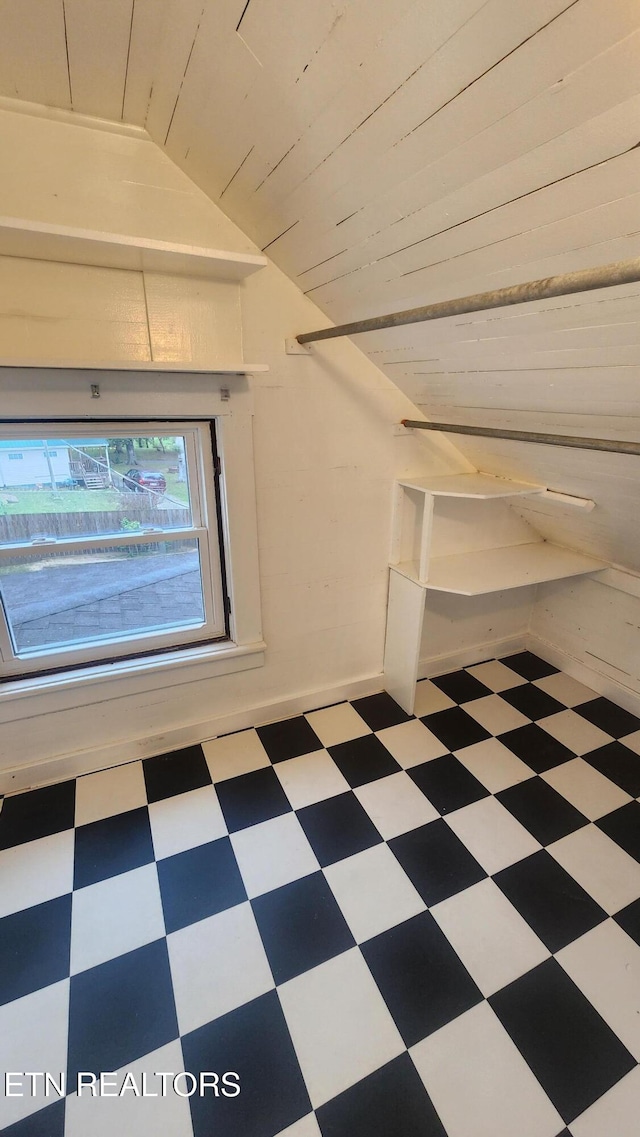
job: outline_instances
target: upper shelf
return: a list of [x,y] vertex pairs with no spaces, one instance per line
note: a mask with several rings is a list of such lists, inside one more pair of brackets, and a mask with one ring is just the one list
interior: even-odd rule
[[542,493],[546,490],[544,486],[513,481],[490,475],[475,472],[451,475],[399,480],[398,485],[439,496],[483,499],[502,498]]
[[79,371],[99,371],[156,372],[195,374],[220,374],[224,375],[266,372],[270,369],[268,364],[256,364],[241,362],[230,362],[225,365],[217,364],[213,366],[182,361],[175,362],[157,361],[60,361],[50,362],[0,359],[0,368],[12,368],[45,370],[56,369]]
[[7,217],[0,217],[0,255],[87,265],[91,266],[192,276],[224,281],[239,281],[267,265],[267,258],[260,255],[230,252],[209,248],[91,230]]

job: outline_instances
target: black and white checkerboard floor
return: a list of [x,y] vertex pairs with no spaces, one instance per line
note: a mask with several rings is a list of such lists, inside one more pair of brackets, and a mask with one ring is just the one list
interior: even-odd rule
[[[0,1129],[12,1137],[478,1137],[638,1137],[640,1097],[640,721],[527,652],[420,683],[414,719],[384,693],[6,799],[0,820],[0,1071],[68,1072],[67,1098],[31,1096],[0,1097]],[[86,1096],[72,1091],[78,1071],[118,1072],[106,1085],[115,1093],[127,1071],[157,1090],[156,1072],[238,1072],[240,1096]]]

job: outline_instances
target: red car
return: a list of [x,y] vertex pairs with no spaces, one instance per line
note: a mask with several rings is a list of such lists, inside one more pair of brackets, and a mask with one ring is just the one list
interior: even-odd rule
[[166,490],[166,480],[163,474],[155,471],[148,471],[136,469],[129,469],[124,477],[124,484],[127,490],[140,493],[146,490],[150,490],[158,494],[164,494]]

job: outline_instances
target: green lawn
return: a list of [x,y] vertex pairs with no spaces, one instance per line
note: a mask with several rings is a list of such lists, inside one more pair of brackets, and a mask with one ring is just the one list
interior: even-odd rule
[[[78,513],[90,512],[125,511],[129,497],[112,490],[94,490],[62,488],[55,494],[50,490],[23,490],[16,488],[0,489],[0,514],[9,515],[41,514],[51,514],[71,512]],[[7,502],[6,498],[18,499]]]

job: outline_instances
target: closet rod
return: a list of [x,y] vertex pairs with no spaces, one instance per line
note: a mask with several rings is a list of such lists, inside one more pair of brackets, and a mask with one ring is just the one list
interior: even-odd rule
[[498,428],[404,419],[402,423],[406,428],[519,441],[539,444],[588,450],[593,450],[634,455],[640,455],[640,442],[528,432]]
[[317,341],[427,321],[445,317],[470,313],[597,289],[632,283],[640,281],[640,257],[630,260],[612,263],[596,268],[576,271],[491,291],[453,299],[415,308],[298,335],[295,340],[301,345]]

